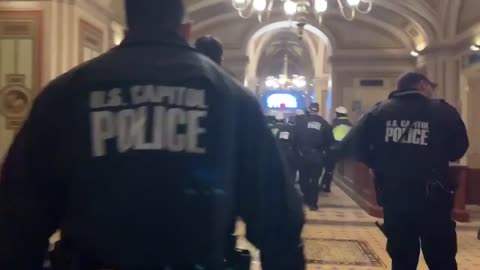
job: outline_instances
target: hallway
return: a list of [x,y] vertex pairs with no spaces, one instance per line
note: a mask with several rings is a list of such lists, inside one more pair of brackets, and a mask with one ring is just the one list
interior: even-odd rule
[[[337,186],[333,186],[331,194],[321,194],[320,201],[320,208],[318,212],[313,212],[306,210],[307,222],[304,230],[305,252],[308,262],[308,270],[371,270],[390,269],[390,260],[385,250],[386,240],[382,233],[374,224],[377,219],[368,215]],[[466,224],[458,224],[458,235],[459,249],[458,254],[459,270],[480,270],[480,241],[476,240],[477,230],[480,225],[480,215],[472,215],[472,216],[473,221]],[[428,270],[422,258],[418,270]],[[242,247],[250,247],[243,238],[238,245]],[[259,269],[257,261],[252,269]],[[479,209],[473,209],[473,213],[480,213]],[[239,225],[239,234],[244,230]]]

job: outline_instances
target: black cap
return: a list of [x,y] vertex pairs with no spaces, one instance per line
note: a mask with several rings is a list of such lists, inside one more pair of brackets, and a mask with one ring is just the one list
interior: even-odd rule
[[309,110],[313,112],[319,112],[319,103],[311,103],[309,107]]
[[404,90],[410,90],[415,89],[415,87],[419,82],[424,81],[428,82],[435,89],[438,85],[430,80],[429,81],[428,77],[423,74],[416,72],[408,72],[400,76],[397,82],[397,90],[401,91]]

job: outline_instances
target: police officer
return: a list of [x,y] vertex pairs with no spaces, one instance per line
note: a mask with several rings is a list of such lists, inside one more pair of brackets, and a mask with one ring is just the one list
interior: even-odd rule
[[457,270],[455,257],[457,250],[455,224],[451,217],[455,192],[455,184],[449,176],[449,162],[459,160],[465,153],[469,144],[464,123],[454,107],[442,100],[435,100],[431,98],[436,85],[422,74],[410,72],[402,75],[398,81],[397,90],[391,93],[388,100],[379,104],[370,112],[364,116],[358,125],[347,135],[353,137],[357,158],[369,165],[375,173],[377,190],[382,193],[382,204],[384,208],[385,230],[388,240],[388,251],[392,259],[393,270],[416,270],[421,248],[429,268],[433,270]]
[[319,114],[319,103],[312,103],[305,115],[298,116],[296,120],[296,144],[301,157],[300,174],[300,185],[304,198],[304,202],[309,206],[310,210],[314,211],[318,210],[319,181],[323,171],[325,155],[333,143],[334,140],[331,125],[323,118]]
[[198,38],[195,42],[195,48],[202,53],[207,56],[213,61],[219,65],[222,65],[223,59],[223,44],[216,38],[212,36],[208,35]]
[[[223,45],[220,40],[210,35],[206,35],[201,37],[196,40],[194,46],[198,51],[206,56],[211,60],[220,66],[222,66],[223,58]],[[226,256],[226,261],[229,267],[230,266],[235,263],[236,259],[234,259],[240,255],[242,251],[236,249],[237,240],[237,236],[235,235],[236,221],[237,220],[233,220],[230,225],[231,229],[229,233],[229,237],[227,239],[227,243],[225,248]],[[230,75],[234,76],[232,73],[225,69]]]
[[[332,121],[333,135],[336,143],[341,142],[346,136],[352,128],[352,124],[348,118],[348,110],[344,107],[337,107],[336,110],[336,118]],[[322,178],[321,188],[324,192],[331,193],[331,185],[335,168],[336,162],[335,151],[329,151],[325,163],[325,172]]]
[[287,172],[290,180],[295,183],[297,163],[295,145],[295,137],[294,126],[286,122],[285,116],[283,112],[277,112],[275,115],[275,123],[271,127],[272,132],[279,145],[280,151],[285,159],[287,164]]
[[247,224],[247,238],[260,249],[263,269],[305,269],[300,235],[304,220],[301,201],[282,169],[283,165],[273,137],[264,122],[257,100],[209,59],[191,48],[178,33],[184,11],[181,0],[126,0],[126,6],[129,30],[125,40],[107,53],[66,73],[49,84],[36,100],[30,116],[16,138],[6,158],[0,180],[0,269],[31,270],[41,268],[49,237],[56,229],[61,229],[69,265],[62,269],[224,269],[224,247],[231,222],[239,215]]

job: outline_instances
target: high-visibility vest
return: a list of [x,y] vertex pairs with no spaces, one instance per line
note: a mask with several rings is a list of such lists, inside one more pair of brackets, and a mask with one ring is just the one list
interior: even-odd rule
[[[350,131],[353,128],[350,126],[345,124],[341,124],[336,126],[333,128],[333,135],[335,140],[338,141],[342,141]],[[340,117],[339,119],[341,119]]]

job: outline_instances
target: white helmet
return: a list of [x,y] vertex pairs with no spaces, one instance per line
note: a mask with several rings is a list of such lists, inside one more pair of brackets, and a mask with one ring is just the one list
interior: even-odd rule
[[337,112],[335,113],[344,114],[348,114],[348,109],[342,106],[341,107],[337,107],[335,111]]

